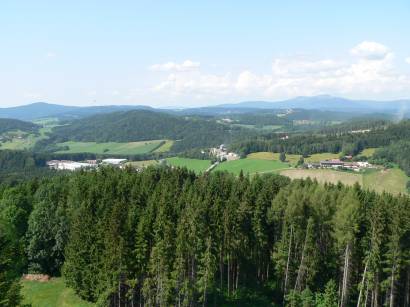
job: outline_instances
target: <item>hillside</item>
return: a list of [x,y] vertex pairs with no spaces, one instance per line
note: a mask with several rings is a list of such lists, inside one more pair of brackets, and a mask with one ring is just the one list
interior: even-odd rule
[[4,118],[0,118],[0,134],[7,132],[13,131],[32,132],[30,133],[35,132],[38,130],[39,126],[33,123],[14,119]]
[[229,142],[240,135],[247,136],[251,135],[250,131],[237,127],[232,127],[218,123],[214,120],[210,120],[194,117],[186,117],[176,116],[164,113],[141,110],[135,110],[126,112],[118,112],[107,114],[102,114],[69,122],[54,129],[50,140],[56,143],[70,141],[93,142],[129,142],[166,139],[177,140],[173,146],[177,150],[199,147],[207,147]]

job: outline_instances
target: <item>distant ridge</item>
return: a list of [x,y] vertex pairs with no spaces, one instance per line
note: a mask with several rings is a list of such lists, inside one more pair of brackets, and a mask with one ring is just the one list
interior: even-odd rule
[[91,115],[134,110],[146,110],[157,111],[175,114],[197,114],[201,115],[235,113],[246,113],[266,109],[299,109],[344,112],[355,112],[363,114],[378,113],[383,113],[396,114],[399,116],[410,116],[410,99],[385,101],[365,100],[354,100],[326,95],[318,96],[303,96],[285,100],[273,102],[269,101],[247,101],[229,104],[223,104],[212,106],[192,108],[174,108],[158,109],[142,105],[120,105],[98,106],[87,106],[83,107],[75,106],[67,106],[42,102],[34,103],[22,106],[6,108],[0,108],[0,118],[11,118],[23,120],[31,120],[48,117],[57,117],[60,119],[73,119],[86,117]]
[[403,109],[407,112],[410,111],[410,99],[404,100],[379,101],[373,100],[354,100],[326,95],[322,95],[318,96],[302,96],[286,100],[273,102],[265,101],[248,101],[232,104],[223,104],[214,106],[220,108],[247,108],[270,109],[296,108],[305,109],[312,109],[330,111],[343,111],[347,112],[351,111],[372,112],[394,112]]
[[80,118],[96,114],[116,112],[119,111],[125,111],[137,109],[144,109],[148,110],[152,109],[151,107],[138,105],[134,106],[112,105],[108,106],[87,106],[83,107],[73,106],[67,106],[42,102],[37,102],[30,104],[21,106],[6,108],[0,108],[0,118],[11,118],[23,120],[31,120],[49,117],[57,117],[61,119],[67,119]]

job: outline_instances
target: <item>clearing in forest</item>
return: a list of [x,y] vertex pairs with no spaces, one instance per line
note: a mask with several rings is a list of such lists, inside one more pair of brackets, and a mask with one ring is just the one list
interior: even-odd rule
[[34,281],[29,281],[25,280],[21,282],[22,288],[23,303],[35,307],[39,306],[56,307],[88,307],[95,306],[94,304],[81,300],[75,293],[73,289],[67,288],[62,278],[52,278],[51,280],[46,282]]

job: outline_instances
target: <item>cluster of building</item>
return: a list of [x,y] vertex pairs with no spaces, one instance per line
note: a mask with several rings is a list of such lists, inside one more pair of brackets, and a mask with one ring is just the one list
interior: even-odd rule
[[325,160],[321,161],[318,163],[308,163],[307,166],[309,168],[321,168],[346,169],[350,169],[356,171],[360,171],[360,170],[373,167],[369,162],[365,161],[351,162],[343,161],[339,159],[332,159],[330,160]]
[[219,147],[210,149],[210,155],[214,156],[220,161],[228,161],[237,160],[241,157],[237,154],[232,152],[228,152],[228,151],[224,144],[221,144]]
[[51,169],[59,170],[63,170],[74,171],[82,169],[94,169],[101,165],[109,165],[116,166],[122,168],[127,159],[115,159],[109,158],[111,159],[95,160],[87,160],[83,162],[72,161],[68,160],[52,160],[47,162],[47,166]]

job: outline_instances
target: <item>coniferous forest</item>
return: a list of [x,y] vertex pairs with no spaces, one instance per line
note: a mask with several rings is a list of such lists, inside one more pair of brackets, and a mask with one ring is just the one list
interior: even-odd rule
[[310,180],[291,180],[278,175],[256,176],[252,178],[221,173],[215,173],[198,176],[184,169],[164,168],[147,168],[142,172],[106,168],[91,172],[82,172],[29,181],[13,186],[2,186],[0,193],[0,306],[16,306],[20,300],[18,280],[22,273],[31,272],[64,277],[66,282],[80,297],[103,306],[410,306],[410,199],[406,196],[394,196],[364,191],[358,186],[322,185]]

